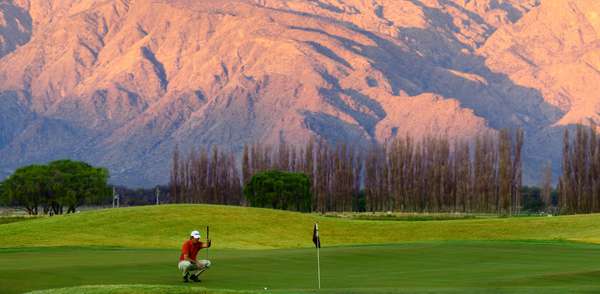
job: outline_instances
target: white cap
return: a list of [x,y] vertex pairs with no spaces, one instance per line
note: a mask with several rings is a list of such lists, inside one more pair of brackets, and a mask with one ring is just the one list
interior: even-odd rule
[[192,231],[190,236],[194,237],[196,239],[200,239],[201,237],[201,235],[199,231]]

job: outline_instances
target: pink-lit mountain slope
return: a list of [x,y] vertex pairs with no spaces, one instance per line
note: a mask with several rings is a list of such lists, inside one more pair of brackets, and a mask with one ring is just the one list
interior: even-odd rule
[[553,159],[558,169],[562,126],[598,116],[595,86],[600,78],[598,40],[600,5],[593,0],[302,0],[106,0],[102,1],[70,0],[53,1],[15,0],[0,3],[0,168],[6,174],[19,165],[66,157],[81,159],[111,168],[115,182],[133,185],[150,185],[167,182],[171,152],[176,144],[185,149],[192,146],[217,145],[240,151],[243,144],[257,141],[274,144],[282,140],[301,144],[314,135],[332,142],[382,142],[399,135],[446,134],[453,138],[469,138],[485,130],[522,127],[527,132],[526,159],[526,181],[535,183],[543,162]]

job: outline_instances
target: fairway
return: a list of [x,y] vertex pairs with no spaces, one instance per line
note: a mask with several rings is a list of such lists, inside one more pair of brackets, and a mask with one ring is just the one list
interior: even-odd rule
[[[478,241],[458,242],[424,242],[394,245],[338,247],[322,249],[323,293],[394,293],[430,291],[457,292],[488,292],[492,291],[513,292],[565,291],[600,292],[600,246],[596,245],[555,242],[510,242],[506,241],[486,242]],[[214,250],[210,253],[215,264],[200,284],[182,284],[176,266],[178,250],[95,248],[26,248],[0,250],[0,283],[4,293],[18,293],[31,290],[102,284],[138,284],[179,286],[188,288],[201,286],[210,289],[226,289],[284,293],[312,292],[316,286],[315,249],[247,250]]]
[[211,236],[219,249],[257,249],[304,248],[312,246],[311,237],[313,224],[319,221],[323,243],[327,246],[339,245],[404,243],[409,242],[455,240],[565,240],[600,244],[600,215],[581,215],[554,217],[529,217],[428,221],[380,221],[344,219],[276,210],[213,205],[161,205],[92,211],[69,215],[50,217],[0,225],[0,248],[52,246],[114,246],[134,248],[180,248],[183,239],[190,231],[211,225]]

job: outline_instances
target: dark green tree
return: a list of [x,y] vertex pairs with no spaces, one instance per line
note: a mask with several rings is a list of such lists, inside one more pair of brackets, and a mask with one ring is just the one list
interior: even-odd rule
[[251,206],[277,209],[301,211],[302,212],[310,212],[312,208],[310,189],[311,186],[309,177],[302,173],[298,173],[278,171],[268,171],[255,174],[249,182],[244,188],[244,195]]

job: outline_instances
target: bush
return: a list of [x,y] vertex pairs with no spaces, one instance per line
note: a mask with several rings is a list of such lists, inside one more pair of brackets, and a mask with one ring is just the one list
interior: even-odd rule
[[541,194],[542,194],[541,189],[537,187],[532,187],[524,186],[521,190],[522,197],[523,201],[522,203],[523,205],[522,210],[527,212],[534,213],[538,213],[543,211],[547,208],[544,202],[543,202]]
[[250,181],[244,188],[244,195],[252,207],[259,207],[307,212],[312,211],[312,198],[310,192],[310,178],[304,174],[278,171],[268,171],[255,174]]

